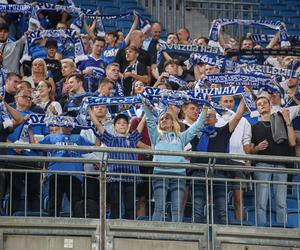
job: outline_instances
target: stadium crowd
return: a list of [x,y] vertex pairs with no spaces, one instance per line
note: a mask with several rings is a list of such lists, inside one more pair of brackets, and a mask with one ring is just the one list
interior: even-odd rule
[[[83,45],[85,59],[77,61],[75,55],[75,43],[69,38],[41,38],[28,47],[28,38],[33,31],[31,26],[26,27],[28,16],[17,13],[3,13],[0,19],[0,58],[5,92],[1,99],[0,142],[53,144],[58,145],[77,145],[153,149],[177,151],[218,152],[224,153],[295,156],[296,137],[295,130],[300,130],[300,98],[299,77],[277,76],[276,81],[279,92],[253,89],[249,85],[246,93],[251,93],[257,109],[249,113],[244,100],[240,95],[224,95],[220,97],[211,97],[203,106],[195,101],[170,100],[165,103],[163,111],[157,114],[151,105],[142,98],[140,103],[90,105],[88,113],[93,126],[89,129],[82,129],[39,124],[31,127],[23,134],[23,126],[32,114],[37,113],[52,116],[66,116],[77,117],[87,97],[111,98],[141,96],[147,87],[178,91],[198,90],[224,87],[218,84],[207,81],[202,85],[198,84],[200,80],[210,75],[222,74],[230,72],[220,66],[198,60],[189,67],[186,63],[194,53],[181,53],[177,51],[160,51],[160,44],[175,45],[193,45],[197,48],[209,47],[209,38],[200,35],[192,39],[188,29],[183,27],[168,35],[166,41],[161,39],[162,28],[159,22],[153,22],[147,31],[139,29],[139,15],[135,13],[130,31],[126,35],[120,30],[110,31],[101,36],[95,32],[96,21],[89,22],[85,19],[84,29],[78,35]],[[188,171],[184,168],[140,168],[136,165],[110,164],[107,173],[120,173],[170,175],[174,178],[152,178],[152,190],[149,191],[149,183],[142,178],[130,176],[107,176],[108,202],[111,210],[110,219],[119,218],[134,219],[135,200],[137,196],[137,216],[146,215],[146,204],[152,192],[155,204],[152,220],[163,220],[166,199],[168,192],[171,200],[172,221],[181,221],[185,204],[189,196],[194,196],[194,222],[205,223],[204,209],[207,199],[206,181],[195,181],[193,189],[184,179],[175,178],[177,176],[206,176],[204,171],[195,169]],[[87,185],[83,185],[85,179],[79,175],[59,175],[47,174],[42,181],[48,185],[48,216],[59,216],[64,192],[71,202],[73,216],[87,198],[89,211],[96,211],[95,217],[99,216],[99,183],[97,178],[87,178]],[[226,58],[242,66],[253,65],[263,65],[300,72],[300,56],[280,56],[240,55]],[[2,174],[0,181],[0,200],[10,191],[9,185],[11,177],[11,213],[21,210],[21,198],[25,173]],[[111,159],[136,160],[182,163],[209,163],[207,158],[186,158],[179,156],[154,156],[112,152],[107,155]],[[42,11],[38,13],[41,29],[68,30],[74,18],[66,12]],[[64,150],[46,152],[34,150],[1,150],[1,154],[34,156],[43,155],[63,157],[101,157],[101,153],[83,153]],[[40,211],[40,174],[30,173],[26,176],[27,188],[27,210]],[[237,40],[233,37],[226,39],[221,29],[219,43],[224,55],[228,49],[247,50],[263,48],[255,43],[249,35]],[[221,182],[214,186],[214,206],[216,223],[226,224],[226,184]],[[98,172],[100,165],[53,162],[45,166],[50,170]],[[287,185],[274,185],[276,200],[276,219],[278,223],[284,223],[287,191]],[[258,184],[257,191],[258,223],[265,223],[269,189],[267,184]],[[279,163],[217,160],[217,164],[224,164],[263,167],[292,167]],[[37,162],[8,163],[1,160],[1,168],[12,169],[39,169],[46,167]],[[234,185],[235,217],[241,219],[243,211],[243,187]],[[259,180],[287,181],[287,174],[258,173],[252,177]],[[237,171],[232,174],[222,171],[215,171],[213,177],[248,178],[243,172]],[[281,49],[279,35],[275,35],[266,48]],[[27,45],[31,59],[20,60]],[[211,108],[210,101],[217,103],[217,108]],[[157,53],[161,53],[162,59],[158,61]]]

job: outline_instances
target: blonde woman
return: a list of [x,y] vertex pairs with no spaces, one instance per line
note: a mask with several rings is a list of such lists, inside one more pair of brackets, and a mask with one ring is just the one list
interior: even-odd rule
[[48,76],[47,66],[45,62],[42,58],[37,58],[33,60],[32,65],[31,72],[31,76],[27,77],[23,77],[23,80],[30,82],[33,89],[37,89],[36,88],[39,83],[40,82],[46,80],[51,84],[52,93],[55,93],[55,88],[56,90],[55,84],[52,78]]
[[[180,130],[180,126],[172,113],[168,112],[161,115],[158,120],[158,126],[156,123],[151,109],[145,104],[144,108],[146,116],[146,122],[153,149],[159,150],[178,151],[183,151],[185,147],[200,131],[206,118],[207,107],[204,106],[200,115],[195,123],[185,131],[181,133]],[[153,189],[155,204],[152,220],[157,221],[162,221],[164,215],[165,201],[169,190],[171,197],[171,203],[172,221],[181,221],[182,219],[180,208],[184,192],[185,182],[183,179],[177,178],[153,178]],[[186,175],[186,171],[184,167],[180,168],[173,168],[155,167],[153,173],[156,175],[169,175],[181,177]],[[181,156],[170,156],[156,155],[152,158],[154,162],[164,162],[185,163],[187,162],[185,158]]]
[[62,73],[63,79],[57,83],[58,87],[57,96],[59,100],[60,98],[60,97],[68,93],[68,87],[67,80],[70,75],[75,73],[76,71],[76,66],[73,60],[71,59],[64,59],[62,60],[61,61],[62,69]]

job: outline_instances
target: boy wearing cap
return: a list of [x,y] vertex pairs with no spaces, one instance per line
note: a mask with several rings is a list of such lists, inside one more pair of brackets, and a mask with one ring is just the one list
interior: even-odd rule
[[[136,148],[138,142],[142,137],[141,132],[145,124],[145,118],[140,122],[136,130],[129,134],[129,117],[123,114],[118,114],[114,119],[114,127],[116,132],[116,136],[108,133],[97,119],[94,113],[89,109],[89,114],[92,121],[100,135],[99,134],[100,141],[104,143],[109,147],[113,147]],[[112,198],[111,201],[111,219],[121,218],[121,204],[119,203],[120,199],[124,201],[125,212],[124,219],[134,219],[134,205],[135,201],[134,192],[135,194],[134,186],[134,182],[141,182],[140,178],[132,176],[115,176],[108,176],[107,181],[109,184],[109,192]],[[125,173],[138,174],[140,173],[138,165],[112,164],[108,164],[108,173]],[[126,153],[112,152],[108,154],[109,159],[128,160],[137,160],[137,154],[131,153]]]

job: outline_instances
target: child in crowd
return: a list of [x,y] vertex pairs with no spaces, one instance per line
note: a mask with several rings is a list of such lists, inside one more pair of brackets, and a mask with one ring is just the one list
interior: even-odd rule
[[[90,117],[96,128],[100,134],[99,137],[101,142],[105,143],[109,147],[113,147],[136,148],[138,142],[142,137],[141,132],[145,124],[145,118],[140,122],[136,130],[129,134],[129,118],[123,114],[118,114],[114,119],[114,127],[117,135],[113,135],[107,132],[91,110],[89,110]],[[134,219],[134,205],[135,201],[134,192],[135,194],[134,186],[134,182],[140,182],[140,178],[131,176],[127,176],[109,175],[107,180],[109,185],[108,188],[110,196],[114,198],[111,201],[111,219],[121,218],[121,207],[120,200],[124,201],[125,214],[124,219]],[[112,164],[108,164],[108,173],[125,173],[138,174],[140,173],[138,165]],[[126,160],[137,160],[137,155],[133,153],[126,153],[112,152],[107,156],[111,159]]]

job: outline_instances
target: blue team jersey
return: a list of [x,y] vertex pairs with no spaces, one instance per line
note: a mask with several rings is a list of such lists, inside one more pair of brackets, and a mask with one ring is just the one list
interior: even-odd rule
[[115,47],[111,47],[105,46],[105,47],[102,53],[100,58],[104,61],[105,65],[106,66],[114,62],[118,51],[120,50],[118,49],[122,49],[126,47],[126,43],[124,40],[123,42],[119,44],[114,46]]
[[84,61],[81,62],[78,67],[79,70],[82,71],[87,68],[92,68],[93,70],[92,74],[90,75],[84,75],[85,81],[85,85],[86,85],[90,86],[88,87],[85,86],[85,90],[90,91],[94,91],[92,90],[97,89],[99,81],[105,76],[105,64],[103,60],[101,58],[97,59],[89,55],[88,54],[88,59]]
[[[68,146],[70,145],[87,146],[91,146],[95,145],[83,137],[77,134],[50,134],[43,139],[38,143],[43,144],[64,145]],[[50,162],[48,168],[50,170],[76,171],[84,171],[84,168],[82,163],[78,163],[74,162],[73,163],[67,162]],[[51,151],[47,151],[50,157],[81,157],[84,152],[65,150],[55,150]],[[82,181],[83,177],[81,176],[75,176]]]
[[[11,142],[15,142],[21,139],[24,143],[25,142],[29,143],[29,137],[28,130],[23,130],[24,124],[24,122],[17,127],[16,127],[12,133],[8,135],[7,139]],[[30,128],[32,128],[32,133],[35,135],[44,135],[48,133],[48,130],[46,126],[44,125],[34,125]],[[22,153],[22,155],[38,155],[36,151],[30,150],[23,150]],[[24,118],[27,114],[33,114],[32,112],[28,111],[19,111]],[[8,148],[6,153],[9,155],[13,155],[15,154],[14,150]],[[23,131],[23,135],[22,133]]]

